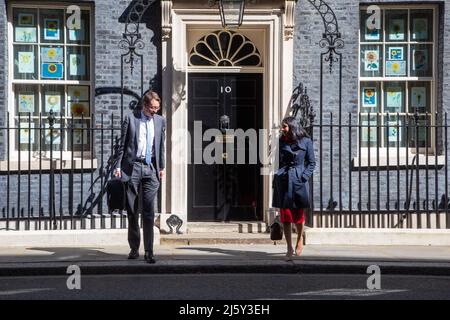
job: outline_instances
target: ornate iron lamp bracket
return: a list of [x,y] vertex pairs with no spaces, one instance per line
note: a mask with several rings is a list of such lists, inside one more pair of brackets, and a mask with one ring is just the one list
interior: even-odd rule
[[333,64],[338,62],[340,58],[334,57],[341,55],[336,50],[344,48],[344,42],[341,37],[341,33],[339,31],[338,21],[334,12],[331,8],[325,1],[321,0],[308,0],[308,2],[312,4],[321,16],[324,24],[324,32],[322,38],[319,42],[319,46],[328,50],[322,54],[328,55],[324,60],[330,63],[330,73],[332,73],[333,68]]
[[139,26],[146,11],[157,0],[134,0],[135,2],[130,9],[126,18],[125,26],[125,30],[123,34],[123,39],[119,43],[119,48],[127,51],[121,56],[125,57],[124,62],[130,65],[131,73],[132,75],[134,68],[135,56],[138,54],[136,50],[141,50],[146,46],[142,40],[142,36],[140,32]]

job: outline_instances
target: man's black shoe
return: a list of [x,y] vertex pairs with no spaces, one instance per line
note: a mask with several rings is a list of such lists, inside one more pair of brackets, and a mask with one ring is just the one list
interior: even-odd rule
[[154,258],[154,256],[150,254],[147,252],[146,251],[144,258],[146,262],[150,264],[153,264],[157,261]]
[[128,257],[128,259],[132,260],[140,258],[139,257],[139,251],[137,250],[132,249],[129,254]]

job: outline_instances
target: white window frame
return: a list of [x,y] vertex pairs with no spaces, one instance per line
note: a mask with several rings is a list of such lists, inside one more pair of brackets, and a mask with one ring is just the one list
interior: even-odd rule
[[[400,113],[400,117],[408,115],[407,111],[409,103],[409,83],[412,81],[426,81],[430,82],[430,110],[431,112],[429,125],[435,125],[435,114],[437,110],[437,104],[438,90],[437,90],[439,27],[438,23],[439,19],[439,6],[435,4],[405,5],[400,5],[382,4],[384,5],[376,5],[382,9],[382,23],[383,37],[381,41],[364,42],[361,38],[361,22],[358,29],[358,116],[361,109],[361,83],[368,82],[374,82],[379,84],[381,101],[380,105],[384,105],[384,82],[403,82],[405,85],[405,113]],[[417,44],[428,44],[432,46],[432,77],[424,77],[410,76],[410,65],[411,61],[410,50],[407,50],[408,60],[408,76],[402,77],[361,77],[361,46],[368,45],[380,45],[383,49],[379,56],[383,55],[383,73],[385,73],[385,47],[389,44],[386,40],[384,35],[386,31],[386,10],[404,10],[408,11],[408,16],[406,30],[410,33],[410,10],[425,9],[433,11],[433,37],[432,41],[422,42],[416,42],[411,40],[409,35],[407,40],[395,42],[395,44],[407,46]],[[379,147],[361,146],[358,129],[358,153],[354,160],[354,166],[359,167],[359,158],[361,155],[361,166],[384,166],[388,163],[387,158],[389,158],[389,166],[406,165],[406,159],[409,159],[408,164],[412,164],[412,160],[416,152],[416,147],[400,147],[399,158],[397,160],[397,147],[387,147],[383,144]],[[434,130],[431,130],[429,137],[431,146],[428,149],[429,163],[431,165],[435,164],[437,142]],[[426,162],[425,158],[426,148],[419,147],[419,161],[421,164]],[[367,116],[371,117],[381,115],[385,117],[387,113],[384,112],[380,113],[362,113],[362,116]],[[361,12],[366,11],[369,5],[359,6],[359,19],[361,16]],[[381,130],[380,141],[384,142],[385,130]],[[445,161],[442,156],[437,156],[439,165]],[[377,164],[377,152],[379,153],[380,159]],[[397,114],[390,113],[390,117]],[[379,124],[383,124],[382,120]]]
[[[46,2],[37,4],[34,2],[12,2],[8,4],[7,18],[8,28],[8,90],[9,94],[7,100],[9,115],[9,124],[10,128],[16,128],[15,99],[14,85],[39,85],[39,104],[42,100],[42,85],[60,85],[65,87],[65,102],[66,108],[68,107],[67,98],[67,86],[74,85],[84,85],[90,87],[90,96],[89,100],[90,108],[90,115],[83,119],[90,120],[90,127],[94,125],[90,116],[94,112],[95,94],[95,72],[94,68],[95,64],[95,48],[94,37],[95,33],[94,14],[94,6],[90,4],[70,3],[59,2],[55,3]],[[64,43],[58,44],[65,47],[89,47],[89,72],[90,80],[86,81],[82,80],[15,80],[14,77],[14,22],[13,9],[61,9],[65,12],[64,17],[67,18],[67,8],[72,5],[78,5],[81,10],[89,11],[89,23],[90,41],[88,45],[84,44],[68,44],[67,37],[66,23],[64,23]],[[87,169],[91,166],[91,160],[94,156],[90,151],[66,151],[65,145],[62,151],[53,151],[53,159],[58,159],[67,161],[73,158],[76,163],[84,163],[89,162],[90,165],[83,167]],[[18,130],[10,130],[9,151],[9,160],[15,163],[19,160],[19,152],[21,161],[28,162],[29,151],[19,151],[16,147],[16,143]],[[50,158],[50,151],[45,151],[37,152],[31,151],[31,161],[34,162]],[[41,29],[39,12],[37,18],[37,42],[34,44],[40,48],[41,42],[40,35]],[[95,135],[91,134],[91,143],[95,143]],[[59,115],[54,117],[56,122],[60,119]],[[40,75],[40,65],[38,62],[38,75]],[[64,66],[64,72],[66,75],[66,63]],[[46,121],[46,115],[41,118]],[[83,161],[81,161],[81,155],[83,152]],[[63,116],[63,119],[71,119]],[[66,138],[64,143],[68,143]],[[44,168],[48,165],[44,163]],[[4,167],[3,163],[0,167]]]

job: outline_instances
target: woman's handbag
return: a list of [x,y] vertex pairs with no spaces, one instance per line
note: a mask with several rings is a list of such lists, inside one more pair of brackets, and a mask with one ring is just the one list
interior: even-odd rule
[[271,226],[270,227],[270,239],[275,241],[278,240],[282,240],[283,234],[283,227],[280,221],[280,217],[278,216],[276,216]]

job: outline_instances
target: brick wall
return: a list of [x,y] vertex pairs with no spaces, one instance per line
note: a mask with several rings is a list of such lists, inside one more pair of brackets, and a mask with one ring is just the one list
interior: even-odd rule
[[[322,123],[347,124],[350,115],[353,119],[352,123],[356,123],[358,109],[359,11],[360,5],[373,3],[386,4],[406,3],[402,1],[390,1],[328,0],[327,2],[333,10],[337,18],[345,47],[337,52],[342,53],[342,118],[339,117],[339,63],[335,64],[333,73],[329,74],[328,63],[324,62],[323,80]],[[315,182],[314,195],[316,208],[326,208],[330,199],[338,202],[338,208],[342,204],[343,209],[348,209],[351,196],[354,211],[359,201],[359,171],[352,167],[352,159],[358,156],[357,139],[357,129],[353,129],[351,135],[351,145],[349,150],[349,129],[333,130],[331,139],[330,128],[320,129],[316,127],[314,133],[316,153],[322,172],[318,168],[315,174]],[[307,1],[299,1],[296,8],[296,23],[294,43],[295,50],[294,65],[294,84],[302,83],[307,86],[310,99],[317,113],[315,123],[320,124],[320,53],[325,51],[319,45],[324,29],[323,21],[315,8]],[[388,174],[386,170],[376,173],[363,169],[361,181],[361,198],[362,208],[366,209],[370,197],[372,210],[376,209],[378,195],[380,199],[380,208],[385,209],[388,196],[391,209],[399,199],[402,206],[410,191],[414,202],[416,198],[416,176],[414,172],[412,190],[406,188],[406,170],[402,171],[400,179],[392,172]],[[445,89],[449,84],[450,58],[448,54],[450,35],[450,8],[442,1],[413,1],[409,3],[440,3],[438,70],[437,79],[438,88],[437,107],[440,113],[450,111],[450,91]],[[444,171],[442,167],[438,172],[439,190],[434,189],[435,176],[433,170],[429,172],[429,198],[434,199],[436,194],[440,197],[445,191]],[[424,191],[427,185],[424,171],[420,171],[419,176],[420,201],[424,200]],[[318,150],[321,143],[323,150],[321,159]],[[376,164],[376,154],[373,154],[372,164]],[[399,198],[397,194],[397,183],[401,191]],[[352,180],[352,191],[350,196],[350,175]],[[342,199],[338,199],[340,189],[342,193]],[[437,142],[443,148],[443,140]],[[319,188],[321,179],[323,189]],[[390,192],[387,191],[388,180]]]

